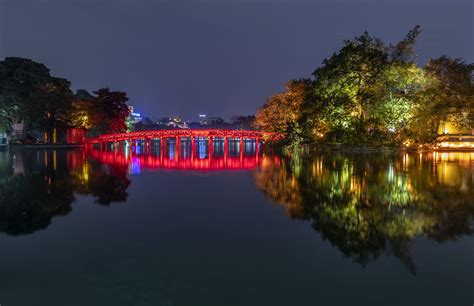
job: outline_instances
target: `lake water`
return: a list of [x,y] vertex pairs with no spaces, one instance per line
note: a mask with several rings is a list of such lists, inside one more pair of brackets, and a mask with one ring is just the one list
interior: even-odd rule
[[236,154],[209,156],[202,154],[189,156],[184,153],[166,155],[69,150],[11,150],[0,152],[0,302],[2,306],[33,305],[220,305],[473,305],[474,298],[474,153],[382,154],[363,155],[334,153],[309,156],[290,154],[283,156]]

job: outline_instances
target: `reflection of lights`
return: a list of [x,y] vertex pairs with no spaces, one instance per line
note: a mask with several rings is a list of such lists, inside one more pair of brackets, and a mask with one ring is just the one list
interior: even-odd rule
[[140,159],[136,157],[134,157],[131,159],[130,170],[131,174],[139,174],[141,169],[140,168]]
[[53,168],[55,172],[57,169],[57,161],[56,150],[54,150],[53,153]]
[[89,180],[89,164],[87,163],[83,163],[82,166],[82,178],[85,183],[87,183]]
[[391,182],[394,180],[394,169],[392,164],[390,164],[388,170],[388,181]]
[[[193,149],[190,154],[181,154],[182,150],[186,147],[184,145],[176,151],[174,146],[170,146],[168,150],[173,151],[172,157],[164,152],[156,154],[142,154],[138,155],[133,152],[127,151],[123,152],[117,151],[114,152],[93,150],[89,151],[90,156],[105,164],[117,166],[129,166],[132,173],[139,173],[142,168],[164,168],[173,169],[194,170],[244,169],[252,169],[256,167],[261,163],[267,166],[272,164],[279,165],[279,158],[275,156],[270,159],[264,156],[261,158],[254,155],[250,156],[229,156],[223,156],[213,155],[211,159],[207,154],[204,159],[193,158],[197,152]],[[184,158],[175,158],[178,154]]]

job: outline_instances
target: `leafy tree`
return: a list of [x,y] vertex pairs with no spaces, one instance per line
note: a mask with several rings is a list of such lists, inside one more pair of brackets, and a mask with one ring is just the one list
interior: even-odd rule
[[323,62],[323,66],[315,70],[313,74],[315,79],[311,97],[305,105],[305,118],[310,126],[309,131],[316,140],[318,135],[332,132],[336,138],[340,138],[340,133],[345,131],[347,134],[353,131],[360,133],[359,129],[364,129],[368,119],[372,116],[371,111],[379,96],[375,90],[375,86],[388,63],[388,55],[384,50],[384,44],[378,39],[371,36],[367,32],[353,40],[346,41],[344,47],[337,53]]
[[56,142],[55,136],[57,132],[64,132],[69,124],[71,117],[71,111],[73,95],[70,89],[70,83],[67,79],[50,77],[47,81],[42,82],[34,92],[32,93],[31,100],[25,107],[29,122],[35,125],[40,129],[45,130],[48,135],[48,142]]
[[461,128],[472,128],[474,125],[474,87],[473,78],[474,64],[468,64],[459,58],[453,59],[444,55],[438,58],[429,60],[425,68],[427,73],[435,79],[435,92],[433,96],[432,103],[423,112],[425,116],[429,116],[435,118],[435,124],[431,128],[437,130],[441,120],[449,119]]
[[[425,120],[421,126],[419,121],[418,114],[425,109],[426,105],[431,101],[434,81],[423,69],[412,63],[396,62],[389,65],[381,76],[377,89],[380,93],[379,102],[373,106],[373,112],[377,117],[378,129],[384,136],[387,143],[396,144],[415,138],[421,140],[419,133],[423,131],[426,124],[432,124],[430,120]],[[417,128],[421,128],[418,132]]]
[[90,129],[90,135],[96,135],[105,133],[122,132],[127,130],[127,121],[129,117],[130,111],[126,103],[128,100],[127,93],[118,91],[111,91],[107,88],[96,90],[93,96],[85,90],[78,90],[74,96],[72,122],[75,127]]
[[87,91],[83,89],[79,89],[74,95],[73,104],[73,109],[71,119],[73,126],[80,128],[88,129],[92,128],[93,124],[94,112],[94,107],[95,97]]
[[8,57],[0,62],[0,128],[6,130],[10,130],[13,123],[25,120],[27,116],[26,111],[26,106],[34,102],[31,98],[32,94],[37,90],[42,83],[50,79],[49,69],[43,64],[28,59],[15,57]]
[[298,137],[300,132],[299,125],[302,104],[306,97],[311,87],[311,82],[307,79],[303,79],[299,80],[293,80],[286,83],[284,92],[276,94],[268,98],[265,104],[257,112],[255,121],[255,125],[258,129],[275,132],[291,134],[293,140]]
[[115,91],[111,91],[107,88],[103,88],[93,92],[96,96],[94,100],[92,118],[92,124],[96,132],[103,133],[123,132],[127,130],[126,121],[130,113],[130,111],[127,105],[128,98],[126,92]]
[[403,40],[399,42],[395,45],[390,44],[389,49],[390,61],[395,62],[414,63],[415,55],[414,45],[415,45],[417,37],[420,35],[421,31],[420,26],[416,25],[413,29],[409,31]]
[[315,79],[310,95],[303,105],[302,125],[304,126],[304,134],[312,141],[319,141],[340,142],[348,144],[364,144],[379,145],[399,143],[403,140],[418,101],[429,83],[424,71],[413,63],[414,55],[413,46],[420,31],[418,25],[407,34],[402,41],[395,45],[385,46],[380,39],[371,36],[366,32],[353,40],[346,41],[342,49],[324,61],[322,66],[314,71],[313,75]]

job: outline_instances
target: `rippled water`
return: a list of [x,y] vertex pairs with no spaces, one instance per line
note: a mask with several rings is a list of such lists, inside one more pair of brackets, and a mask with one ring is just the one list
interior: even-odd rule
[[361,155],[339,154],[304,156],[297,154],[282,156],[255,155],[250,146],[241,154],[201,154],[141,152],[87,152],[79,150],[11,150],[0,153],[0,302],[1,306],[20,305],[470,305],[474,302],[474,153],[382,154]]

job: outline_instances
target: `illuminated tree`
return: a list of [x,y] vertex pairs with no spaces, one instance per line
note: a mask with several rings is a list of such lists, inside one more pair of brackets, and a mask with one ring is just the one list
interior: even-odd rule
[[78,90],[74,97],[73,108],[72,122],[75,127],[81,128],[90,129],[89,135],[96,135],[105,133],[122,132],[127,131],[127,120],[129,119],[130,111],[127,105],[128,98],[126,92],[114,91],[110,91],[107,87],[94,92],[95,95],[92,95],[85,90]]
[[312,141],[322,140],[332,142],[340,142],[350,144],[388,144],[401,141],[401,131],[408,126],[416,102],[414,98],[424,87],[424,72],[412,63],[413,53],[413,45],[419,32],[418,25],[406,35],[404,40],[395,45],[385,46],[380,39],[371,36],[366,32],[353,40],[345,41],[344,47],[328,59],[324,60],[323,65],[312,73],[315,79],[311,94],[303,105],[302,123],[305,128],[305,134]]
[[474,87],[473,78],[474,64],[468,64],[459,58],[455,59],[450,58],[444,55],[436,59],[432,59],[426,64],[426,72],[436,80],[435,87],[436,88],[432,103],[428,109],[425,109],[425,115],[434,117],[438,120],[438,125],[433,126],[433,129],[437,129],[440,120],[447,119],[452,121],[461,128],[470,128],[474,127]]
[[268,98],[265,104],[257,111],[255,122],[255,126],[259,129],[267,131],[271,131],[281,133],[285,133],[292,136],[291,138],[296,138],[299,133],[299,121],[301,113],[301,106],[311,86],[311,82],[305,78],[301,80],[294,80],[286,83],[284,92],[276,94]]
[[85,90],[78,90],[74,96],[73,105],[73,109],[71,119],[71,121],[74,127],[88,129],[92,128],[94,122],[92,121],[94,118],[94,103],[95,97]]

